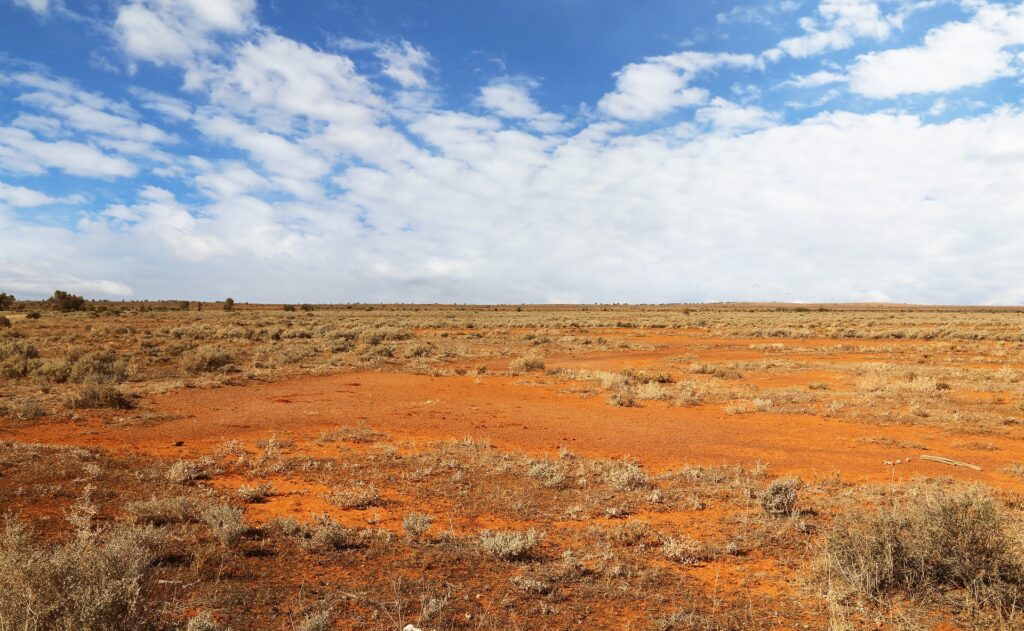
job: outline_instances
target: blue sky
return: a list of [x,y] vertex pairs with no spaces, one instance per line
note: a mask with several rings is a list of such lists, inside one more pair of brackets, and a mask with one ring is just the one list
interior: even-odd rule
[[185,0],[0,0],[0,290],[26,297],[45,296],[58,287],[97,297],[214,299],[229,295],[249,301],[376,301],[539,302],[769,300],[1019,304],[1024,301],[1024,244],[1015,236],[1024,225],[1024,3],[975,0],[770,0],[757,3],[575,0],[473,2]]

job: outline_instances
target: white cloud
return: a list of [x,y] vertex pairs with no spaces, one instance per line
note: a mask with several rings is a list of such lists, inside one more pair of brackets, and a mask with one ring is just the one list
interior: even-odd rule
[[846,75],[834,72],[822,70],[806,75],[794,77],[782,84],[785,86],[791,86],[801,88],[810,88],[819,87],[836,83],[846,82],[848,79]]
[[207,164],[202,168],[202,172],[195,177],[196,186],[213,199],[220,200],[230,199],[256,192],[264,191],[272,188],[268,180],[246,166],[243,162],[233,161],[227,161],[216,166]]
[[53,6],[49,0],[14,0],[14,5],[29,9],[41,16],[48,16]]
[[302,116],[340,123],[371,123],[379,115],[373,110],[384,108],[384,102],[375,94],[369,81],[358,73],[353,62],[347,57],[315,50],[308,46],[274,34],[268,34],[245,44],[238,50],[231,67],[211,67],[195,74],[196,88],[207,87],[213,102],[240,112],[256,112],[265,107],[264,115],[276,111],[287,116]]
[[175,256],[188,261],[201,261],[217,255],[226,254],[230,251],[229,246],[216,236],[209,234],[202,229],[203,224],[209,224],[209,220],[198,219],[184,207],[177,202],[172,194],[165,190],[150,186],[143,189],[140,194],[144,201],[134,206],[119,205],[108,208],[103,214],[107,217],[132,226],[132,232],[138,237],[158,242],[171,249]]
[[16,98],[19,102],[48,112],[62,121],[64,126],[75,130],[149,144],[173,142],[173,137],[153,125],[139,122],[135,112],[126,106],[121,106],[97,95],[82,91],[67,82],[60,82],[29,74],[19,74],[12,78],[26,89]]
[[61,201],[43,193],[28,188],[11,185],[0,181],[0,207],[7,206],[18,208],[22,208],[33,207],[55,203]]
[[424,74],[431,67],[431,57],[426,50],[403,39],[396,42],[386,41],[370,41],[347,37],[336,39],[335,44],[344,51],[370,51],[383,64],[382,73],[406,89],[424,89],[428,87],[428,82]]
[[153,125],[142,121],[140,114],[128,105],[82,89],[68,81],[54,78],[40,72],[12,72],[3,81],[16,87],[17,93],[13,100],[22,111],[11,123],[11,128],[17,128],[21,133],[8,132],[8,143],[28,143],[31,138],[56,139],[71,151],[68,156],[57,156],[53,148],[32,144],[35,150],[20,158],[12,154],[4,161],[10,170],[34,172],[49,166],[68,167],[69,172],[84,175],[95,172],[103,176],[133,174],[135,166],[126,167],[124,162],[111,162],[116,156],[101,156],[100,164],[92,169],[83,161],[101,151],[128,156],[135,160],[147,160],[168,163],[174,159],[158,145],[172,145],[178,141],[176,137]]
[[695,115],[695,121],[702,123],[709,124],[717,130],[728,132],[739,132],[767,128],[777,123],[779,117],[759,107],[753,106],[742,106],[717,96],[708,106],[698,109]]
[[133,88],[132,93],[139,101],[143,107],[159,113],[169,119],[176,121],[187,121],[192,117],[193,109],[188,101],[143,89]]
[[267,132],[225,116],[215,116],[198,121],[198,129],[212,138],[228,141],[233,145],[247,152],[268,171],[279,176],[301,180],[314,180],[324,176],[330,171],[331,166],[323,157],[299,144],[278,135]]
[[159,64],[188,62],[195,54],[213,51],[215,47],[214,37],[219,33],[240,34],[254,25],[255,0],[135,0],[118,8],[115,29],[121,46],[130,57]]
[[427,81],[423,73],[430,67],[430,57],[424,49],[415,46],[403,39],[398,45],[384,45],[376,47],[376,54],[385,64],[383,73],[404,87],[421,89],[427,87]]
[[819,54],[828,50],[838,50],[852,47],[857,38],[869,38],[881,41],[889,37],[893,29],[902,26],[902,15],[883,16],[877,2],[870,0],[821,0],[817,9],[818,19],[805,18],[799,23],[805,31],[804,35],[786,39],[778,43],[778,49],[793,57],[800,58]]
[[[259,27],[246,3],[217,4],[248,11],[203,14],[211,6],[153,1],[128,4],[146,10],[174,34],[185,22],[199,24],[179,55],[160,43],[133,56],[181,66],[187,77],[182,95],[131,92],[144,111],[79,90],[69,97],[60,82],[38,76],[16,106],[31,109],[0,130],[0,168],[19,174],[41,174],[47,169],[109,177],[134,173],[139,166],[104,152],[165,145],[177,153],[157,173],[178,178],[185,191],[127,183],[101,213],[82,202],[82,218],[75,227],[42,226],[14,211],[0,211],[0,286],[42,295],[58,287],[117,296],[138,287],[146,296],[239,297],[255,300],[646,301],[724,299],[857,300],[887,297],[908,301],[981,302],[1020,299],[1020,182],[1024,180],[1024,111],[1014,108],[929,124],[908,114],[833,112],[790,123],[760,103],[757,90],[735,82],[734,103],[701,86],[703,74],[726,68],[760,68],[757,56],[686,52],[645,59],[620,69],[615,90],[603,96],[589,125],[572,129],[532,98],[530,81],[504,79],[483,87],[470,112],[429,103],[410,108],[401,95],[433,90],[417,49],[394,45],[395,62],[382,55],[369,73],[346,56],[316,49]],[[842,45],[844,37],[880,38],[899,23],[862,3],[826,1],[805,33],[828,32],[825,49]],[[44,205],[54,198],[14,179],[0,187],[0,206]],[[693,107],[693,121],[652,128],[627,123],[655,119],[682,107]],[[802,88],[840,83],[843,74],[825,70],[788,81]],[[192,129],[176,147],[152,122],[162,117]],[[230,46],[218,47],[219,33],[246,34]],[[66,274],[66,261],[75,261],[75,277]]]
[[560,115],[544,111],[532,98],[530,91],[538,86],[536,82],[506,77],[482,87],[478,101],[481,105],[504,118],[525,120],[535,129],[543,133],[551,133],[560,131],[566,127],[565,119]]
[[737,23],[749,24],[754,23],[771,26],[778,15],[794,12],[801,6],[801,0],[770,0],[752,4],[742,4],[734,7],[728,11],[716,14],[716,22],[721,25],[727,25]]
[[123,158],[107,155],[92,146],[72,141],[62,140],[53,142],[41,141],[28,131],[11,127],[0,127],[0,170],[6,170],[17,173],[38,174],[52,168],[61,170],[70,174],[94,177],[133,176],[138,170],[136,166]]
[[748,68],[758,66],[757,58],[751,55],[720,53],[708,53],[687,51],[670,55],[646,58],[642,63],[629,64],[616,73],[616,90],[602,96],[597,107],[607,115],[624,120],[649,120],[666,114],[677,108],[698,105],[707,101],[709,94],[706,89],[690,87],[691,82],[702,73],[723,67],[737,67]]
[[61,121],[53,117],[22,113],[12,121],[11,126],[35,132],[44,137],[54,137],[63,133],[63,127]]
[[[390,164],[411,158],[417,152],[405,136],[395,131],[389,123],[392,116],[420,116],[421,110],[401,112],[376,93],[370,81],[358,72],[352,60],[345,56],[315,50],[308,46],[273,34],[266,34],[239,47],[230,66],[208,65],[192,73],[192,90],[206,90],[209,101],[217,105],[206,109],[199,129],[225,140],[224,130],[208,127],[210,118],[247,119],[253,132],[276,136],[294,145],[295,149],[284,148],[288,155],[301,150],[310,161],[320,157],[328,161],[356,159],[373,164]],[[269,168],[270,162],[278,162],[277,172],[298,179],[302,164],[290,168],[285,158],[271,155],[260,157]],[[323,171],[323,165],[312,164],[316,168],[305,177],[316,177]]]
[[981,6],[970,21],[949,23],[928,32],[921,46],[876,52],[859,56],[850,68],[850,87],[853,92],[874,98],[888,98],[911,93],[949,92],[965,86],[980,85],[1000,77],[1012,75],[1020,72],[1020,64],[1015,62],[1009,47],[1024,44],[1024,4],[1011,8],[994,4],[986,4]]

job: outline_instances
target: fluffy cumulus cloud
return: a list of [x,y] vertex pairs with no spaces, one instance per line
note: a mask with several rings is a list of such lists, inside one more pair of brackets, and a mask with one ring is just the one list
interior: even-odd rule
[[626,120],[649,120],[666,114],[680,107],[699,105],[707,101],[710,95],[706,89],[692,86],[692,82],[701,74],[723,67],[755,67],[759,59],[749,54],[711,53],[687,51],[670,55],[648,58],[641,62],[628,65],[616,73],[616,89],[602,97],[597,106],[601,111],[615,118]]
[[802,35],[786,39],[779,43],[778,49],[793,57],[806,57],[830,50],[850,48],[858,38],[886,39],[901,21],[901,17],[897,15],[885,16],[877,3],[872,0],[822,0],[818,7],[816,18],[805,17],[799,23],[806,32]]
[[870,98],[887,98],[910,93],[947,92],[961,87],[984,84],[996,78],[1019,74],[1023,62],[1018,48],[1024,44],[1024,4],[1014,7],[984,4],[970,21],[945,24],[928,32],[922,45],[868,53],[858,57],[850,70],[851,89]]
[[565,127],[565,120],[561,115],[543,111],[531,96],[530,91],[537,86],[536,82],[503,78],[481,88],[479,101],[482,106],[505,118],[522,120],[540,132],[557,132]]
[[[0,289],[31,295],[48,293],[57,286],[94,295],[219,297],[228,294],[253,300],[636,301],[729,300],[896,300],[938,302],[1009,302],[1023,299],[1020,200],[1024,197],[1024,112],[1018,100],[935,119],[963,101],[951,94],[912,110],[877,99],[909,93],[937,93],[1020,76],[1021,4],[971,2],[963,5],[964,17],[924,30],[911,46],[862,50],[856,46],[885,46],[917,3],[822,0],[795,26],[802,32],[761,53],[683,50],[644,58],[609,71],[607,89],[582,107],[552,105],[543,77],[486,76],[460,101],[442,95],[432,54],[407,40],[334,40],[321,47],[291,39],[260,23],[252,0],[135,0],[116,7],[111,32],[126,62],[177,78],[181,90],[133,87],[112,96],[90,91],[35,66],[4,69],[0,92],[12,115],[0,119]],[[755,15],[732,10],[717,19],[722,26],[794,19],[799,4],[777,2]],[[789,109],[788,100],[824,88],[852,95],[819,108]],[[849,48],[848,57],[783,66],[789,60]],[[764,90],[744,88],[763,79]],[[94,188],[116,187],[103,197]]]

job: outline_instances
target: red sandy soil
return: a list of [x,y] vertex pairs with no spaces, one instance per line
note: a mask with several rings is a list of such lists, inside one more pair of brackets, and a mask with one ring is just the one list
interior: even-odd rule
[[[953,444],[969,442],[971,437],[931,427],[869,425],[812,416],[769,413],[726,414],[718,405],[675,407],[651,401],[638,408],[616,408],[600,397],[582,398],[545,375],[436,377],[399,373],[361,372],[289,380],[275,383],[212,389],[188,389],[151,397],[143,403],[144,409],[171,418],[152,424],[118,426],[87,420],[12,429],[14,440],[104,447],[115,451],[132,450],[159,456],[192,456],[210,452],[227,439],[247,440],[264,439],[275,434],[303,442],[337,426],[362,425],[415,441],[472,437],[490,439],[498,448],[553,455],[561,446],[584,456],[633,457],[656,471],[694,465],[765,463],[773,474],[791,473],[810,478],[838,473],[847,481],[883,481],[923,475],[982,481],[1001,488],[1020,484],[1001,470],[1008,464],[1024,460],[1024,443],[1019,436],[982,436],[1000,449],[991,451],[956,449]],[[857,440],[880,437],[927,444],[929,453],[971,462],[984,468],[981,472],[918,460],[922,452],[861,443]],[[893,466],[882,462],[910,457],[911,461]]]

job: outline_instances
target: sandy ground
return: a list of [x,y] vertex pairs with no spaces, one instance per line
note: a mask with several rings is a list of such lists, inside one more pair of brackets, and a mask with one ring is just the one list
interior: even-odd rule
[[[23,441],[103,447],[162,456],[193,456],[207,453],[228,439],[264,439],[275,434],[297,440],[313,440],[322,432],[338,426],[364,425],[400,438],[421,441],[470,437],[491,440],[500,448],[550,456],[562,448],[587,456],[635,458],[657,472],[689,465],[766,464],[773,473],[818,477],[838,474],[848,481],[900,480],[922,475],[981,481],[996,487],[1017,487],[1020,481],[1002,470],[1011,463],[1024,461],[1024,429],[1011,428],[999,435],[982,437],[993,448],[982,451],[959,448],[969,436],[962,431],[923,425],[873,425],[804,414],[759,413],[727,414],[720,404],[684,407],[653,401],[627,408],[610,406],[603,396],[581,396],[569,381],[541,374],[437,377],[397,372],[353,372],[324,376],[296,378],[278,382],[204,389],[185,389],[144,399],[140,408],[161,421],[120,426],[84,417],[77,422],[44,424],[15,429],[12,437]],[[548,367],[615,371],[624,367],[672,369],[666,360],[677,356],[697,356],[702,360],[758,359],[764,355],[749,349],[753,340],[719,340],[665,335],[644,337],[639,341],[659,345],[655,350],[595,353],[551,358]],[[824,370],[744,375],[744,383],[778,387],[828,381],[841,390],[846,377]],[[947,457],[981,466],[981,472],[922,460],[924,454]],[[865,442],[881,438],[926,445],[928,450],[896,448]],[[810,349],[840,346],[833,340],[799,340],[798,347]],[[827,362],[856,361],[856,356],[832,353]]]

